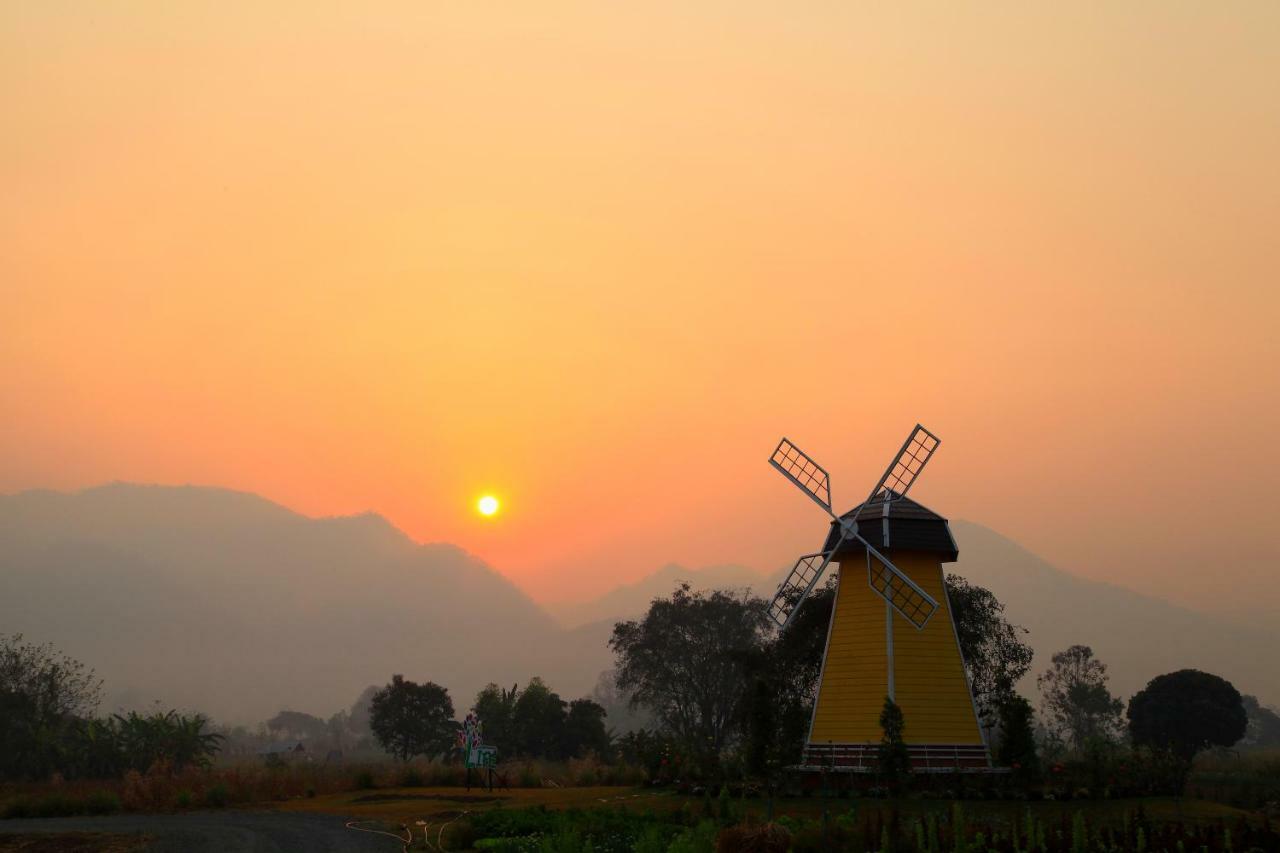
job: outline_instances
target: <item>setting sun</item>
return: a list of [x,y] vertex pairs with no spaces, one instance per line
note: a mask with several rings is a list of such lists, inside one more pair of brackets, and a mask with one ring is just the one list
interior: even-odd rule
[[480,513],[485,516],[492,516],[496,514],[500,505],[498,500],[489,494],[480,498],[477,503],[477,508]]

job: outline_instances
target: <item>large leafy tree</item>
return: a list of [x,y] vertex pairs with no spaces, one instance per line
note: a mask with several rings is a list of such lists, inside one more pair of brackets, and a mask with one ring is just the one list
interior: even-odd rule
[[421,684],[406,680],[400,675],[394,675],[391,682],[371,696],[370,723],[375,738],[389,753],[405,761],[416,755],[431,757],[446,755],[455,745],[457,725],[454,719],[454,707],[446,689],[432,682]]
[[515,706],[519,693],[518,686],[513,684],[510,690],[503,689],[494,683],[489,683],[478,693],[473,706],[474,711],[482,723],[484,743],[497,747],[500,756],[511,756],[517,753],[517,740],[515,728]]
[[634,701],[650,709],[668,731],[698,757],[714,762],[730,740],[740,715],[752,658],[761,654],[766,630],[765,603],[757,598],[720,591],[707,593],[693,592],[684,583],[668,598],[655,598],[643,619],[615,624],[610,644],[617,657],[617,686],[632,693]]
[[571,757],[582,757],[591,752],[600,757],[606,757],[611,751],[611,738],[605,724],[607,713],[604,707],[587,697],[570,701],[564,725],[563,750],[565,755]]
[[1027,629],[1011,624],[1004,614],[1004,606],[990,590],[972,583],[955,573],[946,576],[946,590],[967,672],[982,726],[990,729],[997,721],[1002,705],[1015,697],[1015,684],[1030,670],[1034,651],[1023,639],[1028,633]]
[[1066,744],[1080,750],[1091,749],[1094,743],[1114,740],[1119,733],[1123,703],[1111,694],[1107,686],[1107,666],[1095,657],[1090,646],[1074,645],[1052,656],[1050,667],[1036,679],[1042,698],[1042,710],[1048,729]]
[[536,676],[518,695],[513,708],[512,725],[518,754],[534,757],[557,758],[563,757],[562,743],[566,718],[567,703]]
[[1176,761],[1180,782],[1184,780],[1196,753],[1212,746],[1232,746],[1246,734],[1248,719],[1242,697],[1233,685],[1221,677],[1193,669],[1185,669],[1156,677],[1130,700],[1127,711],[1129,731],[1134,743],[1166,753]]

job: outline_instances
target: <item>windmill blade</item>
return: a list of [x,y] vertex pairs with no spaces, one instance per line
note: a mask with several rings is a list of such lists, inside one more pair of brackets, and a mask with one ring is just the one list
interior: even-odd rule
[[830,480],[828,473],[810,457],[784,437],[771,456],[769,462],[824,509],[829,514],[834,517],[831,507]]
[[941,440],[918,423],[908,437],[880,480],[872,490],[867,500],[859,509],[855,519],[860,515],[863,507],[877,500],[891,500],[904,497],[939,445]]
[[835,548],[829,551],[816,553],[800,557],[779,587],[768,608],[768,615],[781,629],[785,629],[797,612],[817,582],[824,574],[836,550]]
[[858,534],[854,536],[866,548],[868,559],[868,581],[873,591],[882,597],[900,614],[919,630],[924,628],[939,607],[939,603]]

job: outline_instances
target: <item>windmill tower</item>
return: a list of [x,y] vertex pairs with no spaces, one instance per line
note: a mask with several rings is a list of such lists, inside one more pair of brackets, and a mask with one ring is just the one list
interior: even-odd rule
[[943,564],[956,561],[958,553],[946,520],[905,496],[940,443],[937,437],[918,424],[865,501],[842,515],[832,512],[829,474],[785,437],[771,456],[770,463],[818,504],[832,519],[822,550],[800,557],[779,588],[768,610],[772,619],[784,629],[832,562],[837,564],[837,590],[823,658],[819,687],[802,766],[853,771],[874,769],[881,734],[879,717],[886,695],[901,707],[906,725],[904,734],[914,771],[973,770],[990,767],[990,759],[976,713],[945,588]]

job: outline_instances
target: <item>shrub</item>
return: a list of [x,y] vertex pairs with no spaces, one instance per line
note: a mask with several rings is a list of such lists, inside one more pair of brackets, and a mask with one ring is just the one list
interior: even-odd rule
[[205,799],[206,805],[212,808],[223,808],[227,806],[230,799],[229,791],[225,784],[220,782],[210,787],[206,792]]
[[423,787],[425,783],[422,774],[414,768],[409,767],[400,775],[399,784],[400,787]]
[[354,782],[354,787],[358,790],[368,790],[377,788],[372,772],[364,770],[356,774]]

